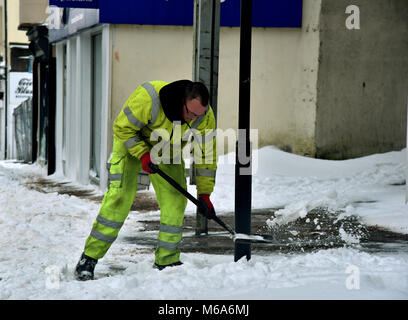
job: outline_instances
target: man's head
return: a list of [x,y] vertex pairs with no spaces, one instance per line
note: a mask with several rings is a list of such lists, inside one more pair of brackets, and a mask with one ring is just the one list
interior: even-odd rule
[[182,113],[183,119],[187,122],[194,120],[199,116],[205,113],[208,109],[209,98],[209,94],[208,90],[205,85],[199,82],[191,82],[186,86],[184,103],[182,107]]

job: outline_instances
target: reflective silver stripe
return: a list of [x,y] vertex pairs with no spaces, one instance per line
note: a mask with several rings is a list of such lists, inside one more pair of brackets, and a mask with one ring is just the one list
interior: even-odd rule
[[203,176],[213,178],[215,178],[216,174],[216,170],[206,169],[200,169],[196,168],[196,176]]
[[140,129],[147,125],[146,124],[135,117],[129,107],[130,106],[126,106],[123,110],[123,111],[127,117],[128,121],[133,125],[139,128]]
[[151,98],[152,102],[151,116],[151,120],[148,121],[150,125],[155,123],[158,117],[160,105],[160,100],[157,92],[154,87],[150,82],[147,82],[142,84],[142,86],[148,93]]
[[124,146],[128,149],[132,148],[134,146],[139,142],[142,140],[137,136],[135,136],[131,138],[125,142],[124,141]]
[[103,216],[98,215],[96,219],[96,221],[103,225],[107,227],[109,227],[113,229],[120,229],[122,227],[123,223],[124,222],[118,222],[112,221],[102,217]]
[[116,239],[116,237],[113,237],[107,236],[98,231],[94,229],[91,230],[90,236],[94,237],[96,239],[106,243],[113,243]]
[[160,224],[160,232],[164,232],[174,234],[178,234],[182,232],[182,227],[170,226],[162,224]]
[[176,250],[178,247],[180,242],[174,243],[164,241],[160,240],[158,242],[158,246],[169,250]]
[[119,174],[109,174],[109,180],[112,181],[121,181],[122,177],[122,174],[118,173]]

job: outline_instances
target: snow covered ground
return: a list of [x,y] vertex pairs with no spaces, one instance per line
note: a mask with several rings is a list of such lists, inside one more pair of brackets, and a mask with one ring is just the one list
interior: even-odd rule
[[[96,269],[96,280],[85,282],[74,281],[73,273],[92,223],[98,212],[99,203],[73,196],[39,192],[26,188],[25,183],[45,174],[39,166],[18,164],[11,161],[0,161],[0,299],[234,299],[408,299],[408,251],[400,249],[368,252],[360,250],[358,245],[306,253],[287,254],[274,252],[266,256],[252,255],[250,262],[243,259],[234,264],[232,256],[194,253],[182,253],[181,257],[184,265],[159,271],[152,268],[154,257],[152,253],[140,253],[137,245],[120,241],[122,237],[135,235],[143,230],[140,212],[131,212],[117,240],[105,257],[98,262]],[[408,234],[408,207],[405,203],[405,165],[406,150],[344,161],[326,161],[302,157],[283,152],[273,147],[264,147],[255,154],[257,172],[253,175],[252,208],[281,208],[274,217],[264,222],[270,226],[281,225],[307,215],[308,211],[319,206],[344,210],[343,214],[360,216],[364,224],[381,226],[395,232]],[[216,186],[212,199],[219,216],[234,211],[234,166],[226,160],[236,158],[230,154],[220,158]],[[196,208],[189,202],[186,215],[193,215]],[[159,212],[146,213],[159,220]],[[61,182],[61,177],[54,175],[50,178]],[[189,191],[195,194],[195,186],[189,186]],[[120,272],[112,272],[112,266]]]

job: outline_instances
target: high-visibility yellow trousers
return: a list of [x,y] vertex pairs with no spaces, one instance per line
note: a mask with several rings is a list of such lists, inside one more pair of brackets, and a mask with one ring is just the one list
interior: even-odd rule
[[[121,143],[115,139],[114,141],[112,157],[110,161],[109,176],[109,188],[104,196],[101,207],[94,223],[90,234],[86,241],[84,251],[86,255],[96,259],[102,258],[116,239],[121,228],[128,215],[137,191],[137,176],[141,169],[141,161],[131,155]],[[160,209],[160,226],[157,247],[155,253],[155,262],[160,265],[167,265],[180,261],[180,251],[179,247],[182,236],[182,228],[187,199],[166,181],[157,174],[149,174],[155,192]],[[186,189],[186,182],[184,162],[180,164],[159,164],[159,168]]]

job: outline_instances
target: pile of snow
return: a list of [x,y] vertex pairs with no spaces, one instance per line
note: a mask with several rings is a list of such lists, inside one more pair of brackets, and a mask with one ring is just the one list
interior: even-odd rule
[[[344,210],[349,215],[359,215],[367,225],[379,225],[395,232],[408,233],[408,213],[405,201],[405,186],[401,185],[405,180],[405,166],[406,150],[373,155],[361,158],[342,161],[333,161],[308,158],[284,152],[272,146],[256,150],[254,161],[258,161],[257,170],[253,173],[252,208],[281,208],[275,213],[276,218],[268,221],[269,226],[285,224],[296,219],[305,217],[309,211],[317,207],[326,207],[331,211]],[[216,204],[217,213],[234,211],[235,168],[234,164],[230,164],[226,159],[235,159],[230,154],[221,157],[220,162],[225,164],[220,166],[217,172],[217,184],[212,198]],[[193,212],[195,208],[190,204],[188,208]],[[192,192],[194,187],[190,186]]]
[[[99,208],[100,204],[73,196],[39,192],[26,188],[25,183],[36,177],[43,177],[47,174],[38,165],[25,165],[0,160],[0,299],[375,299],[408,299],[408,251],[397,250],[365,252],[356,247],[321,250],[313,253],[283,254],[276,251],[267,256],[252,255],[250,262],[243,259],[234,264],[232,256],[194,253],[182,253],[181,258],[185,265],[160,271],[152,268],[154,254],[137,250],[143,247],[121,241],[124,237],[136,235],[143,230],[139,212],[131,212],[118,238],[105,257],[98,262],[96,269],[96,280],[85,282],[74,281],[73,272]],[[300,217],[306,217],[309,210],[319,205],[343,210],[345,215],[358,215],[368,224],[375,224],[402,233],[408,233],[408,214],[405,199],[404,173],[405,151],[389,153],[345,161],[326,161],[306,158],[282,152],[272,146],[257,151],[258,169],[253,177],[252,200],[253,208],[279,208],[275,219],[269,219],[268,223],[281,225]],[[234,165],[226,162],[219,164],[217,183],[212,199],[220,216],[234,211]],[[189,202],[186,214],[194,215],[195,209]],[[159,221],[159,211],[146,213]],[[189,186],[189,191],[194,194],[195,186]]]

